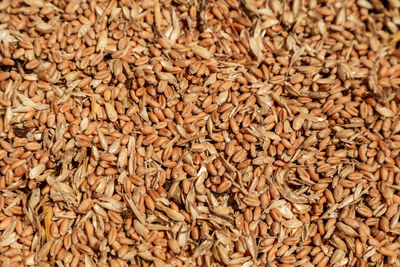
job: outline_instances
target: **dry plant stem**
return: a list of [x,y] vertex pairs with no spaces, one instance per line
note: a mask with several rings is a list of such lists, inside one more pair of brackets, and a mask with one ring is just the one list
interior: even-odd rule
[[149,266],[338,266],[400,266],[400,70],[398,42],[400,38],[400,2],[396,0],[319,1],[313,0],[220,0],[198,1],[166,0],[70,0],[2,0],[0,6],[0,266],[130,267]]

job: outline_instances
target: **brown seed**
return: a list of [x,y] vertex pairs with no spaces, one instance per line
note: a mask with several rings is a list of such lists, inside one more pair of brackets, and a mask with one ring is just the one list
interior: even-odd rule
[[247,152],[243,149],[241,149],[235,153],[232,158],[233,161],[236,162],[242,162],[246,159],[247,155]]
[[7,266],[51,266],[50,262],[68,266],[126,266],[133,263],[153,262],[156,266],[170,265],[183,266],[186,258],[195,266],[215,265],[304,266],[346,265],[355,266],[397,265],[398,259],[399,195],[400,135],[398,86],[400,82],[399,52],[395,45],[399,41],[397,1],[390,0],[387,7],[379,1],[350,1],[346,4],[322,5],[313,0],[269,1],[265,4],[252,1],[227,0],[187,5],[181,1],[144,1],[138,4],[127,1],[54,1],[50,6],[41,0],[0,2],[2,24],[0,50],[0,168],[0,255],[0,262]]

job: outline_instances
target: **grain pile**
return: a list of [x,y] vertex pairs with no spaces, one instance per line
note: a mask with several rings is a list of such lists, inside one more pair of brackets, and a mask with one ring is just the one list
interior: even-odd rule
[[0,265],[7,266],[232,266],[400,266],[400,111],[400,51],[395,47],[400,39],[400,2],[396,0],[306,1],[198,0],[86,1],[2,0],[0,7]]

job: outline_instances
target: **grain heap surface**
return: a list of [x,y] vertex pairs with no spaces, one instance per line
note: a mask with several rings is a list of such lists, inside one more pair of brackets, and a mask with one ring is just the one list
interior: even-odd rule
[[142,1],[120,0],[1,0],[0,5],[0,263],[2,267],[15,266],[121,267],[132,266],[359,266],[400,266],[400,91],[400,50],[396,47],[400,37],[400,1],[354,0],[345,1],[287,0],[146,0]]

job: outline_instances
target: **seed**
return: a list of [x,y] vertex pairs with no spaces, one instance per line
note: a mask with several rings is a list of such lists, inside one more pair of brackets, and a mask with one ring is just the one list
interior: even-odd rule
[[108,117],[110,121],[114,122],[117,121],[118,117],[118,115],[116,111],[113,106],[109,103],[105,103],[106,112]]
[[175,265],[288,266],[365,266],[398,265],[400,159],[399,85],[400,81],[398,14],[399,1],[390,0],[386,6],[379,1],[360,0],[321,6],[316,0],[300,0],[258,2],[233,0],[185,3],[181,1],[57,1],[47,5],[43,0],[1,1],[0,89],[0,264],[7,266],[50,266],[52,262],[68,266],[109,266],[148,265],[153,261],[155,266]]
[[212,55],[208,50],[203,47],[199,46],[194,46],[193,48],[192,46],[192,51],[198,56],[204,59],[208,59],[212,57]]
[[233,161],[236,162],[243,162],[241,161],[245,160],[246,156],[247,156],[247,152],[243,149],[242,149],[237,152],[236,152],[232,158]]

